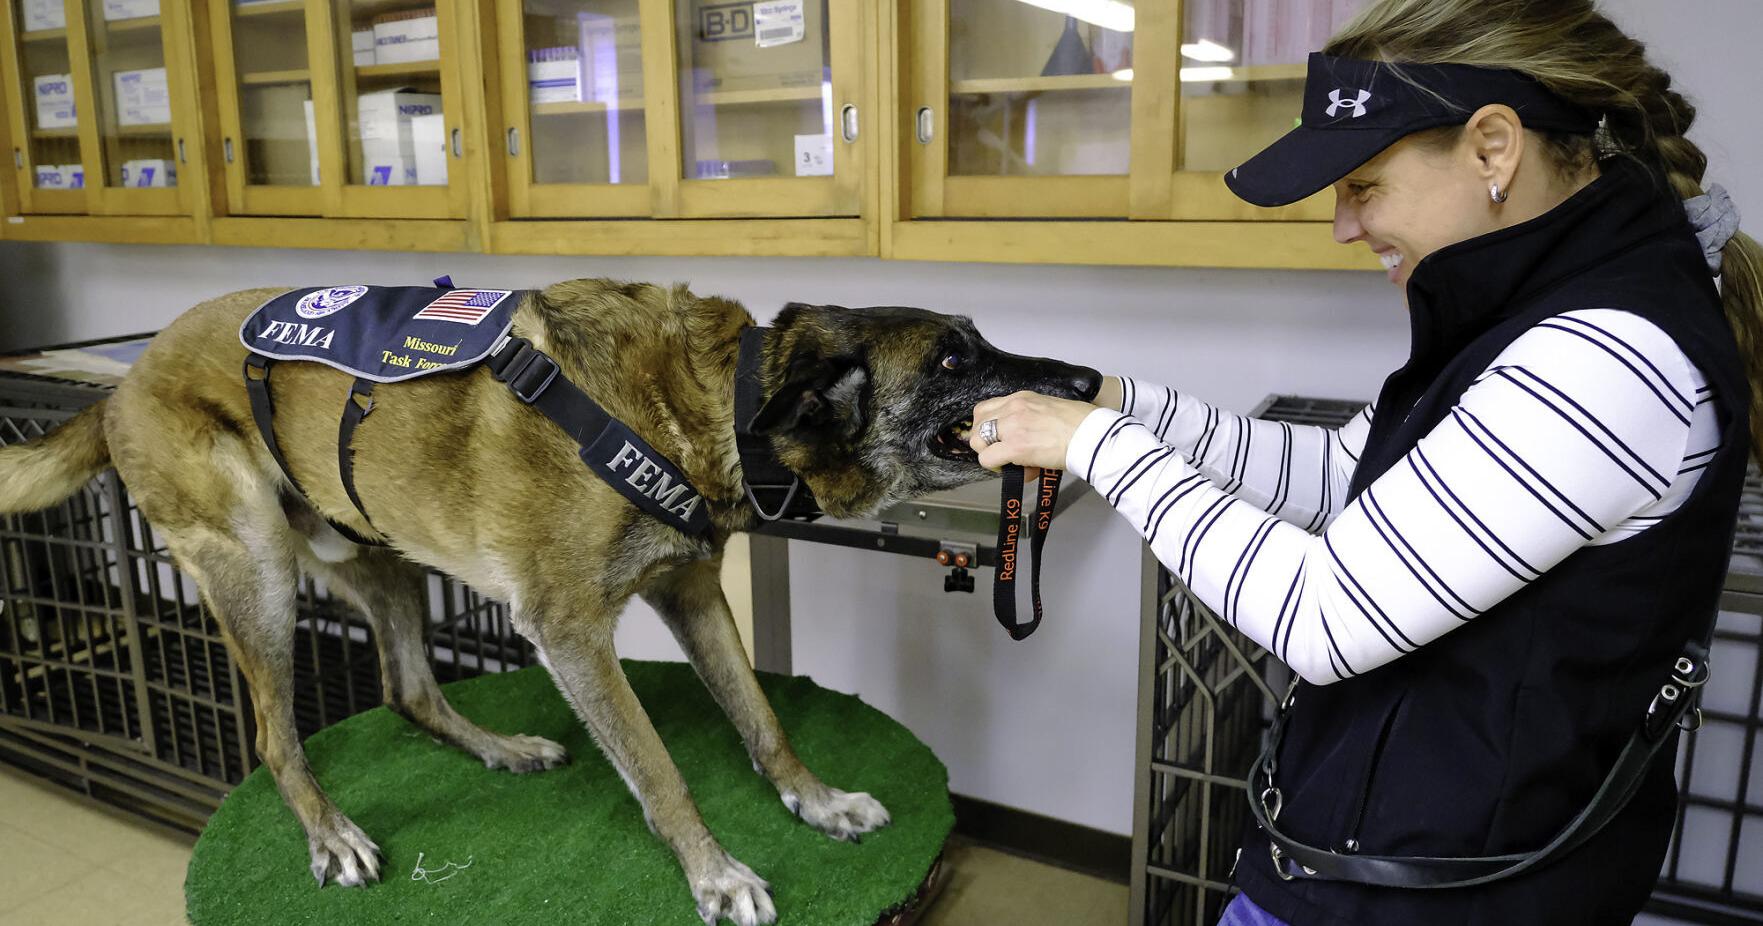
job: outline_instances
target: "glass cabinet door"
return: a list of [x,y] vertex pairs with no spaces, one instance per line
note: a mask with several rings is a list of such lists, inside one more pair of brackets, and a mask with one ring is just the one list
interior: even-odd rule
[[186,78],[181,67],[168,65],[165,22],[170,22],[176,11],[167,9],[162,19],[160,0],[86,0],[84,26],[90,53],[88,62],[76,62],[76,73],[86,65],[95,118],[80,127],[92,157],[87,158],[86,186],[97,190],[98,211],[111,214],[168,215],[182,211],[178,170],[181,114],[177,112],[175,83]]
[[861,0],[674,0],[679,129],[676,177],[680,182],[680,213],[688,215],[856,215],[860,208],[861,61]]
[[27,213],[78,213],[86,211],[85,178],[79,139],[80,116],[76,104],[65,9],[61,0],[7,0],[11,27],[6,33],[16,40],[0,51],[5,67],[6,101],[20,211]]
[[618,217],[647,215],[650,209],[648,116],[644,83],[643,32],[638,0],[522,0],[499,4],[505,130],[511,214],[516,217]]
[[915,13],[916,50],[921,56],[908,130],[916,137],[914,156],[920,177],[912,193],[915,214],[984,217],[1055,216],[1125,216],[1132,159],[1134,57],[1140,0],[934,0]]
[[317,215],[323,206],[315,191],[320,182],[310,50],[307,0],[215,0],[213,17],[219,34],[223,29],[228,40],[216,42],[215,59],[225,132],[222,145],[232,212],[244,214]]
[[1369,4],[1370,0],[1182,0],[1179,118],[1176,129],[1176,177],[1173,218],[1212,219],[1240,218],[1327,219],[1332,215],[1333,197],[1329,191],[1277,211],[1256,209],[1236,200],[1223,185],[1221,176],[1291,129],[1301,113],[1308,54],[1322,49],[1331,36]]

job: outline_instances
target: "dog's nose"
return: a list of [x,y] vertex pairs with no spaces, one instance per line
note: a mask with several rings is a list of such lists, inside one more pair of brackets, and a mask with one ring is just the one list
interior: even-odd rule
[[1102,374],[1095,370],[1087,368],[1079,368],[1069,381],[1071,387],[1078,396],[1086,401],[1094,398],[1099,391],[1103,380]]

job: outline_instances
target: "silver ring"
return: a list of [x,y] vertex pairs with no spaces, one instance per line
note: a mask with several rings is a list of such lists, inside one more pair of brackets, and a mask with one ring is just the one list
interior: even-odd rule
[[998,430],[998,420],[994,418],[982,422],[979,428],[978,435],[984,446],[991,446],[999,441]]

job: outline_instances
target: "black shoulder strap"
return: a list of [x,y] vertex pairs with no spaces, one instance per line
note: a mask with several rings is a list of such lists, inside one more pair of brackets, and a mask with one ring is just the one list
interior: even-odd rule
[[635,434],[628,426],[616,419],[564,375],[555,361],[524,338],[513,337],[493,351],[486,363],[496,379],[507,385],[516,398],[542,413],[581,446],[581,458],[597,476],[644,511],[690,535],[700,535],[710,527],[704,499],[679,468]]
[[751,507],[762,521],[770,522],[786,518],[812,520],[820,516],[818,504],[798,476],[778,461],[772,450],[770,437],[753,433],[751,426],[762,405],[763,393],[761,380],[764,340],[768,329],[754,325],[741,332],[735,380],[734,415],[737,449],[742,470],[744,493]]
[[339,472],[343,486],[352,503],[365,520],[371,525],[373,521],[366,511],[356,489],[353,470],[353,450],[352,443],[355,431],[361,422],[374,408],[373,392],[375,385],[373,381],[358,377],[353,383],[340,420],[338,440],[338,454]]
[[[243,369],[245,383],[254,421],[267,449],[291,486],[310,503],[310,497],[294,475],[281,450],[275,434],[273,401],[269,389],[269,375],[273,360],[255,353],[248,353]],[[383,542],[366,538],[347,526],[327,519],[331,526],[346,538],[354,543],[371,546],[385,546]],[[346,476],[345,485],[349,490],[351,498],[355,498],[352,483]]]
[[1335,853],[1299,842],[1275,825],[1284,800],[1273,779],[1290,700],[1281,709],[1268,735],[1265,750],[1249,778],[1248,794],[1251,813],[1270,840],[1270,851],[1276,874],[1285,879],[1311,878],[1389,887],[1432,889],[1470,887],[1509,878],[1562,857],[1592,838],[1630,802],[1663,746],[1676,741],[1670,734],[1695,707],[1696,692],[1709,678],[1707,641],[1690,641],[1674,664],[1670,680],[1663,684],[1608,774],[1585,808],[1544,846],[1533,852],[1477,857],[1378,856]]

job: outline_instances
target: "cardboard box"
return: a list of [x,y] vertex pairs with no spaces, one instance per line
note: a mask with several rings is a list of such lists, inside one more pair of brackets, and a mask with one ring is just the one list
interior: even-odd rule
[[24,31],[29,32],[65,28],[65,7],[62,0],[23,0],[23,9]]
[[160,188],[175,187],[177,179],[175,162],[165,159],[137,159],[126,161],[122,166],[122,186],[129,188]]
[[636,17],[618,17],[584,12],[578,14],[579,55],[581,71],[581,100],[608,103],[639,100],[643,93],[643,76],[640,23]]
[[375,64],[388,64],[435,60],[440,57],[436,11],[432,8],[385,14],[374,18],[373,25]]
[[58,170],[60,174],[62,188],[69,189],[82,189],[84,185],[84,169],[83,164],[68,164],[59,166]]
[[123,126],[164,125],[171,122],[171,113],[166,69],[162,67],[114,72],[118,124]]
[[353,62],[356,67],[362,67],[371,66],[377,63],[374,31],[370,29],[356,30],[352,32],[352,42]]
[[[370,185],[404,185],[416,183],[415,149],[412,122],[417,117],[441,114],[443,98],[438,94],[421,93],[406,88],[362,94],[358,99],[358,130],[363,160],[363,169]],[[385,174],[384,182],[373,179]]]
[[76,127],[77,123],[73,90],[69,74],[38,76],[33,80],[33,89],[37,119],[36,126],[43,129]]
[[419,185],[445,185],[447,180],[448,150],[444,115],[438,113],[416,116],[411,119],[411,130],[414,153],[414,182]]
[[527,70],[530,102],[534,104],[581,101],[583,97],[580,52],[575,46],[529,49]]
[[761,0],[757,2],[729,2],[725,0],[691,0],[692,25],[689,63],[693,89],[700,92],[816,87],[828,79],[827,28],[823,4],[809,0]]
[[313,101],[309,99],[303,102],[305,129],[309,152],[311,184],[317,187],[320,183],[320,165],[316,134],[316,125],[314,105]]
[[160,14],[159,0],[103,0],[103,18],[107,21],[114,21],[156,16]]

